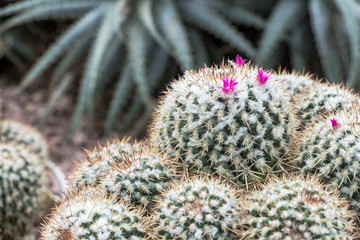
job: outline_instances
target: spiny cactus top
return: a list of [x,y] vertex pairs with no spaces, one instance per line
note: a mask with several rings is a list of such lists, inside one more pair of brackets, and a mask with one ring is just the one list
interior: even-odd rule
[[50,217],[46,219],[41,235],[43,240],[55,240],[60,239],[64,240],[93,239],[126,239],[137,240],[144,239],[147,225],[142,220],[142,212],[131,208],[123,203],[115,203],[114,197],[99,193],[98,189],[86,187],[66,194],[66,196],[53,211]]
[[27,125],[11,120],[5,120],[0,122],[0,142],[10,143],[11,142],[15,144],[26,146],[27,149],[32,152],[38,154],[44,160],[47,156],[47,144],[44,138],[39,131]]
[[352,237],[355,229],[354,220],[355,213],[349,210],[347,202],[339,197],[339,193],[328,189],[315,178],[290,177],[281,179],[271,180],[262,190],[251,193],[246,203],[241,205],[244,211],[244,215],[241,219],[241,224],[244,229],[242,233],[243,237],[247,239],[277,239],[281,240],[302,239],[356,239]]
[[296,72],[289,73],[285,71],[284,71],[277,74],[273,76],[279,81],[281,81],[287,86],[286,88],[290,93],[291,94],[295,95],[296,94],[302,94],[308,91],[308,89],[312,87],[313,85],[317,83],[317,81],[312,80],[311,75],[305,74],[307,75],[302,75]]
[[268,72],[249,65],[241,65],[231,62],[219,66],[215,66],[197,71],[188,71],[182,78],[172,83],[170,88],[161,102],[151,130],[151,140],[167,151],[170,155],[183,159],[191,169],[215,172],[243,186],[249,187],[274,173],[285,169],[284,155],[286,155],[290,140],[297,127],[297,122],[290,101],[290,95],[284,94],[282,81],[277,80]]
[[78,186],[82,184],[91,185],[96,184],[111,193],[115,194],[124,201],[149,207],[153,200],[157,199],[160,192],[168,188],[169,183],[176,175],[176,162],[169,160],[167,156],[161,153],[154,147],[149,146],[144,142],[129,144],[126,139],[122,142],[115,140],[106,147],[99,151],[94,160],[90,157],[90,161],[81,164],[76,171],[75,182]]
[[306,89],[308,90],[303,94],[296,95],[295,100],[295,106],[299,108],[300,119],[303,126],[308,126],[311,121],[315,120],[318,115],[326,113],[336,110],[346,109],[350,108],[355,104],[360,103],[359,96],[351,91],[351,90],[339,85],[323,83],[317,83]]
[[351,200],[351,204],[356,210],[360,210],[360,134],[360,125],[359,120],[360,112],[358,107],[332,114],[326,119],[321,117],[305,130],[297,139],[298,147],[297,146],[298,154],[297,163],[303,172],[318,175],[325,182],[336,187],[340,187],[343,196]]
[[87,158],[77,164],[69,177],[73,182],[76,187],[83,186],[92,186],[96,185],[100,183],[100,179],[105,176],[111,167],[109,164],[114,160],[117,161],[121,161],[121,156],[130,152],[132,148],[129,142],[131,138],[126,138],[122,140],[116,139],[108,143],[103,146],[100,146],[92,151],[86,151],[87,155]]
[[7,144],[0,144],[0,231],[0,239],[22,239],[23,235],[28,233],[32,229],[34,221],[38,220],[42,210],[44,210],[45,190],[44,166],[38,155],[32,153],[22,146]]
[[153,234],[156,239],[187,239],[191,240],[202,239],[214,240],[227,239],[239,239],[236,233],[236,225],[240,217],[239,205],[240,201],[240,193],[230,185],[222,181],[213,179],[196,177],[188,180],[183,180],[178,183],[173,183],[169,190],[165,192],[157,207],[157,211],[152,218],[154,222],[153,227]]

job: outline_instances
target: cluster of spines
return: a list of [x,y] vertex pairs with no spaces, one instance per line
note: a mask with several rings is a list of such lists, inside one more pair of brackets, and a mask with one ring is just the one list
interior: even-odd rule
[[56,207],[51,214],[46,220],[42,230],[42,239],[47,240],[64,239],[64,240],[87,239],[128,239],[137,240],[144,239],[148,231],[146,222],[142,221],[143,212],[139,209],[135,209],[129,205],[122,202],[117,202],[116,197],[112,195],[108,196],[95,188],[89,187],[84,187],[68,193]]
[[260,190],[250,193],[246,201],[242,206],[244,213],[240,221],[240,228],[244,229],[242,232],[242,237],[250,239],[282,239],[286,240],[297,239],[354,239],[355,229],[355,213],[348,209],[348,202],[339,197],[339,192],[329,189],[319,182],[319,180],[313,177],[306,177],[293,176],[280,179],[273,179]]
[[285,169],[288,145],[292,136],[296,131],[298,122],[290,104],[290,94],[282,94],[282,82],[274,80],[270,72],[237,61],[237,63],[229,63],[198,71],[189,71],[179,80],[172,83],[171,87],[161,102],[150,132],[152,141],[160,144],[161,148],[174,157],[184,160],[187,166],[192,170],[203,170],[220,175],[248,188],[253,186],[270,176]]
[[153,221],[151,228],[153,228],[152,235],[157,239],[224,239],[238,239],[237,223],[240,218],[240,205],[241,194],[235,187],[227,183],[217,179],[206,177],[193,177],[193,178],[173,183],[171,188],[162,194],[162,199],[158,201],[157,210],[151,218]]
[[352,208],[360,210],[360,196],[359,192],[360,182],[360,137],[359,132],[360,128],[359,117],[360,113],[358,107],[354,107],[347,110],[343,110],[329,115],[324,118],[319,118],[310,126],[303,131],[296,140],[297,144],[297,166],[306,174],[314,174],[320,177],[324,183],[329,184],[335,188],[339,188],[344,197],[351,201]]

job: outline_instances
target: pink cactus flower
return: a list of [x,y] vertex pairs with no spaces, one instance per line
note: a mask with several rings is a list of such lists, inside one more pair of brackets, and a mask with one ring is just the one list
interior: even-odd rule
[[222,79],[223,83],[223,87],[220,87],[225,94],[229,94],[233,92],[234,87],[239,83],[234,81],[236,81],[236,78],[231,77],[230,81],[229,82],[228,73],[224,79]]
[[330,119],[332,126],[333,129],[336,130],[340,128],[341,126],[334,117],[333,119]]
[[248,59],[244,59],[238,55],[237,55],[236,59],[236,63],[238,67],[242,67],[247,60]]
[[265,71],[261,68],[259,69],[258,70],[258,77],[257,79],[260,84],[260,85],[264,85],[270,78],[271,76],[271,72],[267,72]]

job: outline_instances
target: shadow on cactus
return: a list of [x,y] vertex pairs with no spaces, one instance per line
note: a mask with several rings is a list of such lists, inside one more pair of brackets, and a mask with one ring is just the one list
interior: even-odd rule
[[[264,20],[253,13],[244,9],[241,4],[233,1],[175,0],[138,0],[134,1],[124,0],[62,0],[58,1],[48,0],[27,0],[7,5],[0,9],[0,17],[10,17],[0,25],[0,33],[20,25],[36,21],[50,19],[76,19],[74,24],[65,31],[30,70],[19,86],[20,91],[24,90],[44,73],[52,64],[61,59],[54,71],[52,78],[58,92],[57,97],[66,89],[63,76],[75,64],[90,50],[82,77],[71,132],[75,131],[83,114],[87,112],[88,118],[93,119],[93,113],[96,97],[113,78],[121,71],[116,84],[106,119],[105,128],[106,133],[110,132],[117,117],[123,114],[128,101],[132,99],[122,130],[126,131],[136,119],[136,125],[142,126],[148,121],[154,106],[152,95],[153,89],[157,87],[164,74],[169,74],[168,70],[173,67],[171,56],[184,69],[202,65],[210,60],[211,55],[220,56],[212,53],[215,39],[207,34],[214,35],[250,57],[254,54],[255,50],[251,42],[244,37],[233,24],[242,24],[259,29],[264,25]],[[135,98],[131,96],[135,90]]]

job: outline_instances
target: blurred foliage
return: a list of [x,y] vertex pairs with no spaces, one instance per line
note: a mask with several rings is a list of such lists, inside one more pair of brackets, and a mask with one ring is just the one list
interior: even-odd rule
[[[0,9],[0,16],[3,20],[0,27],[2,37],[16,30],[42,20],[71,23],[51,45],[27,73],[19,86],[19,93],[32,84],[50,68],[53,74],[46,79],[54,89],[49,100],[49,108],[53,107],[69,88],[78,88],[77,101],[70,133],[76,131],[84,114],[91,123],[95,118],[95,110],[101,96],[107,96],[111,102],[99,104],[107,113],[104,122],[105,133],[109,134],[120,118],[122,123],[119,132],[134,134],[148,122],[155,105],[154,94],[163,88],[165,78],[167,83],[180,70],[175,66],[180,66],[181,70],[198,67],[219,61],[226,56],[234,57],[238,53],[248,58],[253,58],[256,63],[268,67],[284,66],[317,73],[321,76],[325,76],[331,81],[340,82],[347,78],[351,86],[359,88],[360,84],[358,70],[360,49],[359,34],[359,6],[356,0],[25,0],[21,1],[10,1]],[[67,74],[76,71],[82,71],[81,81],[76,81]],[[19,41],[27,38],[13,36]],[[12,51],[19,45],[27,46],[17,42]]]

